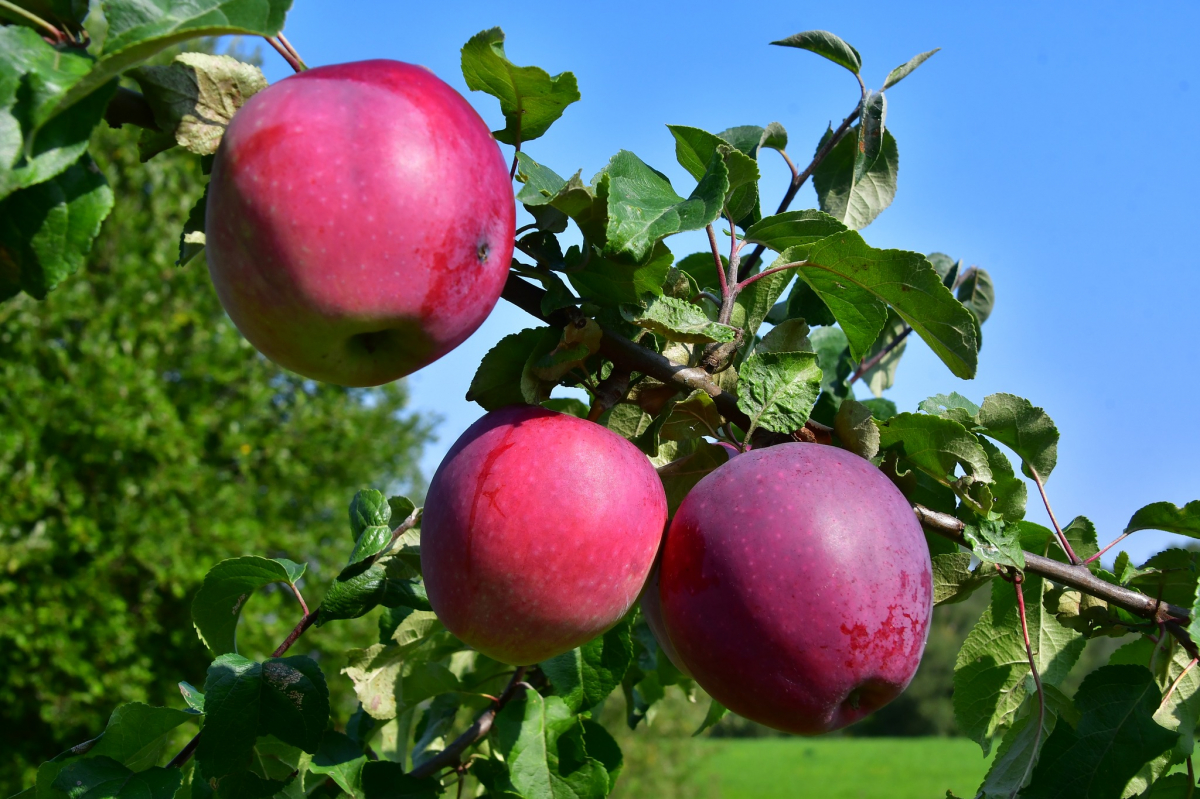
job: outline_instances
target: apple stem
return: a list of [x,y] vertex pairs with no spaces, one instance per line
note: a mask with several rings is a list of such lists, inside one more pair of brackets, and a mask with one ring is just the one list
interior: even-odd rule
[[[841,139],[860,114],[861,99],[850,115],[846,117],[818,151],[808,166],[798,174],[793,171],[793,178],[775,214],[780,214],[787,210],[800,188]],[[765,245],[759,244],[743,262],[739,271],[739,277],[746,278],[758,263],[765,250]]]
[[[1010,575],[1004,575],[1004,579],[1008,580],[1014,585],[1023,637],[1030,669],[1036,685],[1039,707],[1037,741],[1041,741],[1043,735],[1045,718],[1045,692],[1036,665],[1028,630],[1027,617],[1022,585],[1024,577],[1021,573],[1017,572]],[[1022,778],[1010,796],[1015,797],[1028,778],[1036,760],[1039,746],[1036,742],[1032,749],[1030,758]]]
[[[302,72],[307,68],[300,59],[289,51],[290,50],[274,37],[263,37],[293,69],[297,73]],[[282,39],[282,35],[278,38]]]

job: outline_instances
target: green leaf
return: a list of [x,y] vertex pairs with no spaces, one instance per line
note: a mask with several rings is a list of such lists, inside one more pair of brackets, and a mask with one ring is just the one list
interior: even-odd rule
[[414,732],[414,739],[411,756],[414,767],[430,760],[444,749],[458,710],[460,706],[458,696],[454,694],[443,694],[433,699],[427,709],[423,712]]
[[986,584],[997,575],[997,571],[988,564],[981,564],[975,569],[971,570],[972,554],[957,551],[952,553],[934,555],[932,558],[934,605],[953,604],[966,600],[980,587]]
[[270,658],[261,664],[262,691],[259,720],[259,735],[271,735],[310,754],[317,752],[329,718],[329,693],[324,676],[316,662],[306,656],[294,656],[283,658]]
[[854,230],[865,228],[892,203],[896,192],[898,168],[898,150],[896,141],[890,131],[884,130],[881,137],[878,156],[863,173],[856,172],[859,150],[858,135],[853,131],[846,133],[814,170],[812,180],[818,198],[820,209]]
[[810,330],[809,325],[801,319],[787,319],[776,325],[762,338],[756,349],[760,352],[810,352],[815,351],[809,336]]
[[964,539],[972,551],[982,563],[1002,565],[1024,570],[1026,564],[1019,536],[1019,528],[986,519],[979,519],[972,523],[966,524],[963,531]]
[[1149,529],[1160,530],[1200,539],[1200,500],[1194,500],[1181,508],[1169,502],[1156,502],[1139,509],[1131,518],[1124,532],[1128,534],[1137,531]]
[[607,170],[609,177],[607,240],[605,255],[627,257],[637,263],[644,263],[651,258],[655,244],[664,237],[685,231],[702,229],[720,216],[729,184],[727,167],[719,154],[714,154],[702,179],[686,200],[675,193],[669,181],[630,152],[622,150],[610,160]]
[[204,731],[196,750],[197,765],[206,779],[228,775],[245,770],[249,767],[258,730],[262,696],[262,665],[233,653],[219,655],[209,667],[204,689],[206,711]]
[[935,48],[935,49],[918,54],[905,63],[897,67],[890,72],[885,80],[882,88],[885,90],[895,85],[910,74],[929,58],[942,48]]
[[822,372],[817,364],[818,356],[814,353],[757,353],[749,357],[740,368],[738,384],[738,407],[751,418],[751,428],[760,427],[779,433],[789,433],[804,426],[820,391]]
[[[711,251],[689,254],[676,264],[676,268],[685,273],[702,289],[716,290],[720,282],[718,277],[714,258]],[[728,271],[728,261],[723,255],[721,259],[722,269]]]
[[576,78],[570,71],[551,76],[540,67],[517,67],[507,59],[504,49],[505,33],[499,28],[493,28],[474,35],[463,47],[461,53],[461,68],[468,88],[474,91],[483,91],[499,100],[506,124],[504,128],[493,132],[493,136],[500,142],[511,145],[531,141],[542,136],[563,113],[567,106],[580,99]]
[[1032,405],[1028,400],[1010,394],[998,393],[986,397],[979,411],[978,422],[984,434],[1008,446],[1022,458],[1022,468],[1026,476],[1032,477],[1031,466],[1045,482],[1056,464],[1059,433],[1052,420],[1043,409]]
[[510,781],[518,794],[524,797],[554,799],[570,797],[602,797],[607,794],[609,783],[607,771],[599,761],[588,756],[584,748],[583,728],[579,718],[572,713],[560,697],[552,696],[543,698],[533,691],[525,691],[522,696],[514,698],[497,714],[495,722],[496,745],[508,764]]
[[516,195],[517,200],[527,206],[539,206],[548,204],[567,187],[568,181],[560,176],[551,169],[538,163],[526,153],[520,152],[516,155],[518,166],[516,177],[524,185]]
[[472,380],[466,399],[477,403],[489,411],[508,405],[522,403],[528,401],[521,385],[526,366],[546,343],[552,349],[557,343],[562,334],[559,330],[549,327],[527,329],[504,337],[485,355]]
[[792,278],[792,274],[786,270],[757,280],[741,291],[736,298],[730,324],[743,330],[743,335],[747,345],[742,349],[747,349],[753,337]]
[[984,322],[989,318],[994,306],[994,286],[988,272],[973,266],[965,274],[957,290],[957,298],[966,307],[974,313],[980,324]]
[[739,223],[751,215],[757,215],[759,170],[756,160],[757,149],[763,133],[761,128],[753,128],[754,146],[748,150],[741,149],[729,140],[697,128],[683,126],[667,125],[676,140],[676,157],[680,164],[698,181],[703,180],[714,157],[722,158],[728,171],[728,186],[726,190],[725,203],[729,214]]
[[206,243],[205,224],[208,187],[206,183],[204,192],[191,209],[180,236],[179,257],[176,262],[176,266],[185,266],[205,249]]
[[103,54],[89,73],[71,87],[57,103],[56,113],[61,113],[90,95],[119,74],[168,47],[191,38],[228,35],[275,36],[282,30],[285,16],[291,5],[291,0],[158,0],[152,3],[130,3],[119,0],[103,0],[102,5],[108,25]]
[[868,460],[872,459],[878,454],[880,439],[879,429],[869,408],[851,399],[847,399],[840,406],[836,414],[833,427],[843,447]]
[[702,390],[695,390],[685,399],[674,404],[671,408],[667,418],[660,431],[660,437],[667,440],[682,441],[707,436],[715,436],[717,429],[723,421],[712,397]]
[[181,769],[153,767],[137,774],[111,758],[101,756],[87,758],[70,763],[60,773],[54,783],[54,787],[65,792],[70,799],[172,799],[182,780]]
[[22,290],[38,299],[43,299],[64,280],[82,267],[103,222],[113,207],[113,192],[91,158],[85,154],[73,165],[46,181],[20,190],[0,202],[0,299],[5,299]]
[[811,30],[795,34],[782,40],[770,42],[774,45],[787,46],[807,50],[830,60],[857,75],[861,68],[861,58],[857,50],[833,33],[821,30]]
[[570,398],[554,398],[541,402],[542,407],[559,412],[575,416],[579,418],[586,418],[589,411],[588,405],[578,399],[572,397]]
[[722,719],[729,711],[715,699],[710,699],[709,707],[701,724],[692,735],[692,737],[697,737],[712,727]]
[[180,681],[178,686],[185,701],[190,708],[200,713],[204,713],[204,695],[197,689],[189,683],[185,681]]
[[[1013,585],[1002,580],[993,580],[991,603],[969,634],[957,657],[953,682],[955,718],[963,734],[980,744],[986,754],[996,733],[1012,724],[1014,716],[1027,695],[1026,678],[1030,673]],[[1067,676],[1083,649],[1085,640],[1081,634],[1061,626],[1051,613],[1044,608],[1041,599],[1046,587],[1042,578],[1026,574],[1023,586],[1030,639],[1036,665],[1043,683],[1058,687]]]
[[666,495],[669,515],[673,516],[680,504],[693,487],[703,478],[728,460],[730,453],[723,447],[703,441],[698,441],[695,452],[686,457],[672,462],[658,469],[659,476],[663,484]]
[[1031,761],[1035,749],[1040,749],[1053,731],[1058,720],[1057,715],[1048,707],[1040,731],[1038,723],[1037,697],[1032,695],[1027,702],[1028,712],[1013,724],[1005,734],[977,795],[977,799],[1012,799],[1027,782],[1032,772]]
[[267,81],[257,66],[239,61],[231,56],[186,52],[176,57],[170,65],[140,67],[130,72],[130,76],[137,81],[160,129],[172,134],[176,144],[201,156],[215,153],[226,128],[239,108],[253,95],[267,87]]
[[[15,5],[20,8],[33,13],[42,20],[49,22],[63,30],[74,33],[83,30],[83,23],[89,12],[89,3],[85,0],[16,0]],[[13,23],[28,25],[40,29],[35,23],[13,10],[0,8],[0,18]]]
[[979,406],[956,392],[949,395],[936,395],[920,402],[918,407],[921,412],[953,420],[970,429],[978,426]]
[[663,242],[659,241],[655,245],[648,260],[640,265],[606,257],[593,247],[591,254],[576,271],[572,271],[567,275],[571,283],[582,298],[603,305],[618,306],[622,304],[638,304],[648,295],[658,296],[662,294],[662,286],[670,270],[673,259],[671,252]]
[[192,621],[200,638],[215,655],[236,652],[236,629],[242,608],[254,591],[274,582],[293,584],[305,568],[283,559],[270,559],[254,556],[223,560],[210,569],[192,603]]
[[790,211],[763,218],[745,231],[746,242],[762,244],[774,251],[781,252],[790,248],[814,243],[834,234],[846,231],[847,227],[835,218],[821,211],[811,210]]
[[352,797],[360,796],[362,788],[362,769],[368,758],[361,747],[343,733],[330,730],[325,735],[308,768],[313,773],[327,775],[343,790]]
[[1161,701],[1161,694],[1150,672],[1142,666],[1115,665],[1102,667],[1086,676],[1076,695],[1075,704],[1081,715],[1077,728],[1058,724],[1046,743],[1028,789],[1021,795],[1030,799],[1119,799],[1124,787],[1145,762],[1170,748],[1179,736],[1155,723],[1153,716]]
[[974,377],[978,352],[978,331],[974,317],[950,294],[924,256],[912,252],[871,248],[855,231],[846,231],[809,246],[787,250],[779,256],[779,263],[806,262],[796,270],[828,306],[846,334],[855,360],[860,362],[886,325],[888,305],[923,338],[955,375],[967,379]]
[[1157,554],[1141,565],[1142,573],[1132,578],[1129,583],[1130,587],[1169,603],[1191,608],[1195,599],[1197,586],[1197,578],[1200,567],[1198,563],[1198,553],[1192,550],[1171,548]]
[[623,306],[621,310],[623,317],[634,324],[659,334],[671,341],[690,343],[730,342],[736,338],[737,332],[733,327],[711,321],[700,307],[687,301],[666,296],[648,298],[645,309],[634,306]]
[[380,605],[387,607],[404,607],[428,611],[430,607],[424,585],[415,569],[394,549],[383,555],[364,570],[358,563],[345,568],[330,586],[321,603],[316,623],[318,627],[335,620],[358,618]]
[[365,533],[370,533],[380,528],[388,528],[392,513],[390,504],[380,491],[372,489],[367,489],[356,492],[349,506],[349,522],[353,538],[357,544]]
[[1194,794],[1194,787],[1185,773],[1172,773],[1156,781],[1148,792],[1143,795],[1144,799],[1187,799]]
[[624,765],[623,754],[612,735],[600,724],[588,718],[582,719],[584,749],[589,757],[599,761],[607,773],[609,794],[613,790]]
[[50,179],[75,164],[86,151],[92,130],[100,121],[116,86],[111,75],[96,83],[91,89],[104,89],[71,111],[55,117],[55,109],[64,93],[83,82],[93,73],[93,58],[77,48],[58,49],[48,44],[32,29],[14,25],[0,26],[0,201],[16,191]]
[[443,788],[435,778],[417,779],[406,773],[402,763],[382,761],[369,761],[363,766],[361,774],[362,785],[366,799],[435,799],[443,794]]
[[459,678],[438,660],[463,648],[463,644],[446,632],[432,612],[412,611],[394,631],[390,642],[347,652],[348,666],[342,671],[353,680],[356,693],[366,712],[380,721],[392,719],[425,700],[443,693],[461,690]]
[[[949,419],[920,414],[902,413],[891,418],[880,426],[881,435],[880,448],[886,450],[895,450],[903,460],[946,486],[959,486],[973,482],[990,482],[992,478],[989,459],[976,437],[960,424]],[[955,470],[960,464],[966,473],[964,478],[955,478]]]
[[879,158],[882,149],[885,130],[887,105],[885,96],[882,92],[868,91],[860,106],[860,117],[858,129],[858,151],[855,156],[854,177],[856,183],[861,182]]
[[554,686],[555,692],[573,712],[593,708],[605,699],[620,683],[631,661],[633,653],[629,624],[627,620],[582,646],[538,664]]
[[885,390],[893,386],[899,361],[907,347],[907,334],[912,331],[907,324],[893,309],[889,309],[883,331],[863,357],[863,363],[867,363],[886,350],[886,354],[861,376],[875,397],[880,398]]

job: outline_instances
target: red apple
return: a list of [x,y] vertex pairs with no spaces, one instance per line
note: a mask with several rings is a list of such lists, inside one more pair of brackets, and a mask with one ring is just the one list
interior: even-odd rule
[[377,60],[314,68],[289,77],[256,94],[236,114],[217,151],[208,192],[205,252],[214,286],[230,318],[251,343],[274,362],[308,377],[349,386],[377,385],[397,379],[441,357],[466,339],[491,312],[505,281],[513,248],[515,208],[507,166],[485,123],[457,92],[424,68],[391,61]]
[[710,696],[738,714],[782,731],[810,735],[832,731],[862,718],[898,696],[915,674],[925,645],[932,608],[932,573],[926,541],[909,503],[881,471],[856,455],[830,446],[791,443],[740,454],[702,479],[683,501],[669,528],[660,565],[660,598],[665,629],[681,661]]
[[596,423],[534,406],[511,406],[487,414],[468,429],[449,451],[430,483],[422,524],[421,563],[429,599],[443,625],[466,643],[494,659],[517,665],[533,664],[575,648],[612,627],[628,612],[644,585],[662,539],[667,510],[663,487],[649,459],[630,442]]

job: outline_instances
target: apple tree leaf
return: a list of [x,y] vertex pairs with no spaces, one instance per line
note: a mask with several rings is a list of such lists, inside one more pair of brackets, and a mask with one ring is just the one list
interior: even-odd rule
[[666,494],[669,515],[673,516],[680,504],[693,487],[705,476],[727,461],[730,454],[724,447],[704,441],[699,441],[693,453],[684,458],[672,462],[659,468],[658,473]]
[[668,440],[681,441],[707,436],[715,436],[717,428],[722,424],[723,420],[711,396],[701,390],[695,390],[688,397],[672,406],[660,432],[661,437]]
[[843,447],[868,460],[873,459],[878,453],[880,441],[879,429],[873,418],[871,410],[867,406],[848,398],[839,407],[834,420],[834,429]]
[[495,722],[495,744],[508,765],[508,779],[517,795],[541,797],[586,797],[606,795],[609,788],[609,775],[602,763],[586,750],[585,731],[581,721],[559,696],[542,697],[535,692],[526,690],[521,697],[515,697],[497,714]]
[[64,792],[71,799],[171,799],[182,783],[182,770],[175,768],[153,767],[137,773],[111,758],[100,756],[87,758],[70,763],[59,774],[54,783],[55,788]]
[[1036,757],[1034,752],[1042,747],[1058,723],[1058,715],[1048,706],[1039,732],[1036,694],[1026,700],[1027,712],[1016,721],[1004,734],[991,765],[976,795],[979,799],[1012,799],[1028,781],[1031,774],[1031,758]]
[[784,39],[772,42],[773,45],[786,46],[807,50],[817,54],[845,68],[857,75],[861,68],[861,58],[857,50],[833,33],[821,30],[811,30],[798,33]]
[[362,791],[362,770],[368,759],[361,745],[356,744],[350,737],[343,733],[331,730],[326,733],[308,767],[309,772],[328,776],[344,791],[352,797],[360,796]]
[[1160,530],[1200,539],[1200,500],[1194,500],[1181,508],[1169,502],[1158,502],[1145,506],[1134,513],[1124,531],[1126,534],[1147,529]]
[[0,299],[7,299],[22,290],[38,299],[43,299],[64,280],[82,267],[103,222],[113,207],[113,193],[106,180],[89,156],[85,154],[77,162],[48,180],[19,190],[0,202]]
[[362,767],[361,780],[365,799],[436,799],[444,794],[441,782],[433,777],[418,779],[406,773],[403,763],[381,760],[368,762]]
[[934,605],[953,604],[966,600],[980,587],[986,584],[997,575],[996,569],[987,564],[982,564],[971,570],[972,555],[965,552],[957,551],[952,553],[937,554],[932,557],[934,596]]
[[698,181],[703,179],[714,156],[718,156],[724,160],[728,175],[725,203],[729,213],[738,223],[757,212],[759,171],[756,159],[757,148],[762,135],[762,128],[755,129],[754,146],[749,152],[744,151],[725,138],[694,127],[667,125],[676,141],[676,156],[679,163]]
[[814,209],[796,211],[789,211],[763,218],[745,231],[746,242],[762,244],[775,252],[781,252],[790,248],[815,243],[831,235],[848,230],[844,224],[828,214]]
[[[812,181],[821,209],[854,230],[865,228],[892,203],[896,192],[898,168],[898,146],[890,130],[882,130],[877,157],[859,172],[859,139],[857,128],[844,134],[813,172]],[[834,131],[828,130],[825,136],[831,136]]]
[[961,466],[971,481],[988,483],[992,478],[989,459],[976,437],[960,424],[949,419],[921,414],[900,413],[880,425],[880,447],[884,450],[894,450],[904,462],[918,469],[944,485],[953,486],[963,478],[955,478],[956,467]]
[[1028,476],[1033,477],[1030,471],[1031,466],[1045,482],[1056,464],[1059,433],[1053,421],[1043,409],[1032,405],[1029,401],[1011,394],[997,393],[986,397],[978,413],[978,431],[1008,446],[1022,458],[1023,472]]
[[1125,786],[1143,764],[1175,745],[1179,734],[1163,728],[1153,718],[1162,696],[1150,671],[1143,666],[1109,664],[1085,676],[1074,699],[1081,717],[1076,728],[1060,723],[1046,742],[1028,788],[1021,796],[1033,799],[1120,799]]
[[477,403],[489,411],[505,406],[529,401],[522,386],[522,378],[527,364],[543,347],[554,348],[561,336],[561,332],[553,327],[528,328],[504,337],[485,355],[472,380],[466,399]]
[[632,660],[633,648],[628,620],[624,620],[608,631],[582,646],[543,662],[539,666],[549,679],[557,694],[572,711],[588,710],[599,704],[619,685]]
[[179,250],[179,257],[176,262],[176,266],[185,266],[202,253],[206,245],[206,237],[205,228],[208,184],[206,184],[204,192],[191,209],[180,235]]
[[862,375],[862,379],[875,397],[880,398],[884,392],[895,384],[895,375],[900,359],[903,355],[907,346],[907,337],[911,330],[907,324],[893,309],[889,309],[884,328],[874,343],[863,356],[863,363],[867,363],[883,353],[882,357]]
[[236,630],[241,611],[254,591],[274,582],[282,582],[293,586],[306,567],[284,559],[269,559],[256,556],[246,556],[221,561],[210,569],[192,603],[192,621],[200,638],[215,655],[236,652]]
[[737,337],[737,331],[732,327],[712,321],[706,315],[702,308],[688,301],[666,296],[649,298],[644,308],[625,305],[621,310],[623,318],[638,326],[653,331],[671,341],[690,343],[731,342]]
[[957,290],[956,296],[963,305],[973,312],[981,324],[989,318],[994,307],[995,297],[994,285],[989,273],[985,270],[974,267],[967,270]]
[[701,724],[691,736],[696,737],[700,735],[717,724],[728,712],[726,708],[716,700],[710,698],[709,707]]
[[505,120],[505,127],[492,133],[499,142],[511,145],[531,141],[543,135],[555,121],[561,117],[566,107],[581,98],[574,73],[565,72],[552,76],[539,67],[518,67],[508,60],[504,50],[505,33],[499,28],[493,28],[474,35],[463,47],[461,53],[461,68],[468,88],[474,91],[483,91],[499,100]]
[[910,74],[933,55],[942,48],[935,48],[935,49],[921,53],[915,56],[908,61],[892,70],[885,79],[882,89],[885,90],[895,85]]
[[329,718],[329,693],[324,676],[316,662],[305,655],[267,659],[261,666],[261,697],[259,721],[259,735],[271,735],[312,755],[317,752]]
[[1019,528],[988,519],[978,519],[966,524],[963,531],[964,540],[982,564],[997,564],[1023,570],[1026,564],[1019,534]]
[[738,407],[751,419],[751,428],[760,427],[779,433],[789,433],[803,427],[821,390],[822,371],[817,364],[817,353],[796,352],[792,353],[755,353],[745,360],[739,370],[738,389]]

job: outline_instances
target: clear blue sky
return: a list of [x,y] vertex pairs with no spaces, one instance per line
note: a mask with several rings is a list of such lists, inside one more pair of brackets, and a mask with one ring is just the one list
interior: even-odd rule
[[[979,374],[973,382],[955,379],[918,340],[910,344],[889,397],[909,411],[925,396],[956,390],[977,401],[996,390],[1017,393],[1046,408],[1061,430],[1058,466],[1047,486],[1060,522],[1085,513],[1098,525],[1102,543],[1119,533],[1134,510],[1150,501],[1200,499],[1200,433],[1193,409],[1200,394],[1200,275],[1196,143],[1200,122],[1200,4],[1189,3],[826,3],[480,2],[409,3],[297,1],[285,32],[310,66],[379,57],[423,64],[464,93],[458,50],[474,32],[497,25],[506,30],[508,55],[516,63],[576,73],[582,96],[545,137],[526,146],[531,156],[562,174],[596,172],[618,149],[630,149],[685,188],[692,185],[675,162],[668,122],[717,130],[779,120],[789,130],[793,159],[805,164],[827,122],[840,120],[855,106],[857,87],[852,75],[814,55],[766,43],[809,28],[833,30],[861,51],[867,83],[876,88],[890,69],[927,48],[944,49],[889,94],[888,125],[900,144],[899,188],[895,202],[863,235],[875,246],[944,252],[990,270],[998,288],[996,311],[985,327]],[[462,398],[479,359],[499,337],[534,323],[503,300],[479,332],[456,351],[409,379],[414,408],[440,415],[439,438],[423,460],[429,476],[451,443],[482,411]],[[782,194],[787,169],[765,154],[765,205]],[[1126,546],[1139,559],[1166,545],[1172,535],[1139,532]],[[498,105],[490,96],[468,95],[491,126],[500,127]],[[272,82],[290,72],[272,50],[264,51],[265,71]],[[698,239],[670,241],[677,257],[702,248]],[[806,186],[792,208],[816,207],[815,195]],[[1045,514],[1031,497],[1029,518],[1045,523]]]

